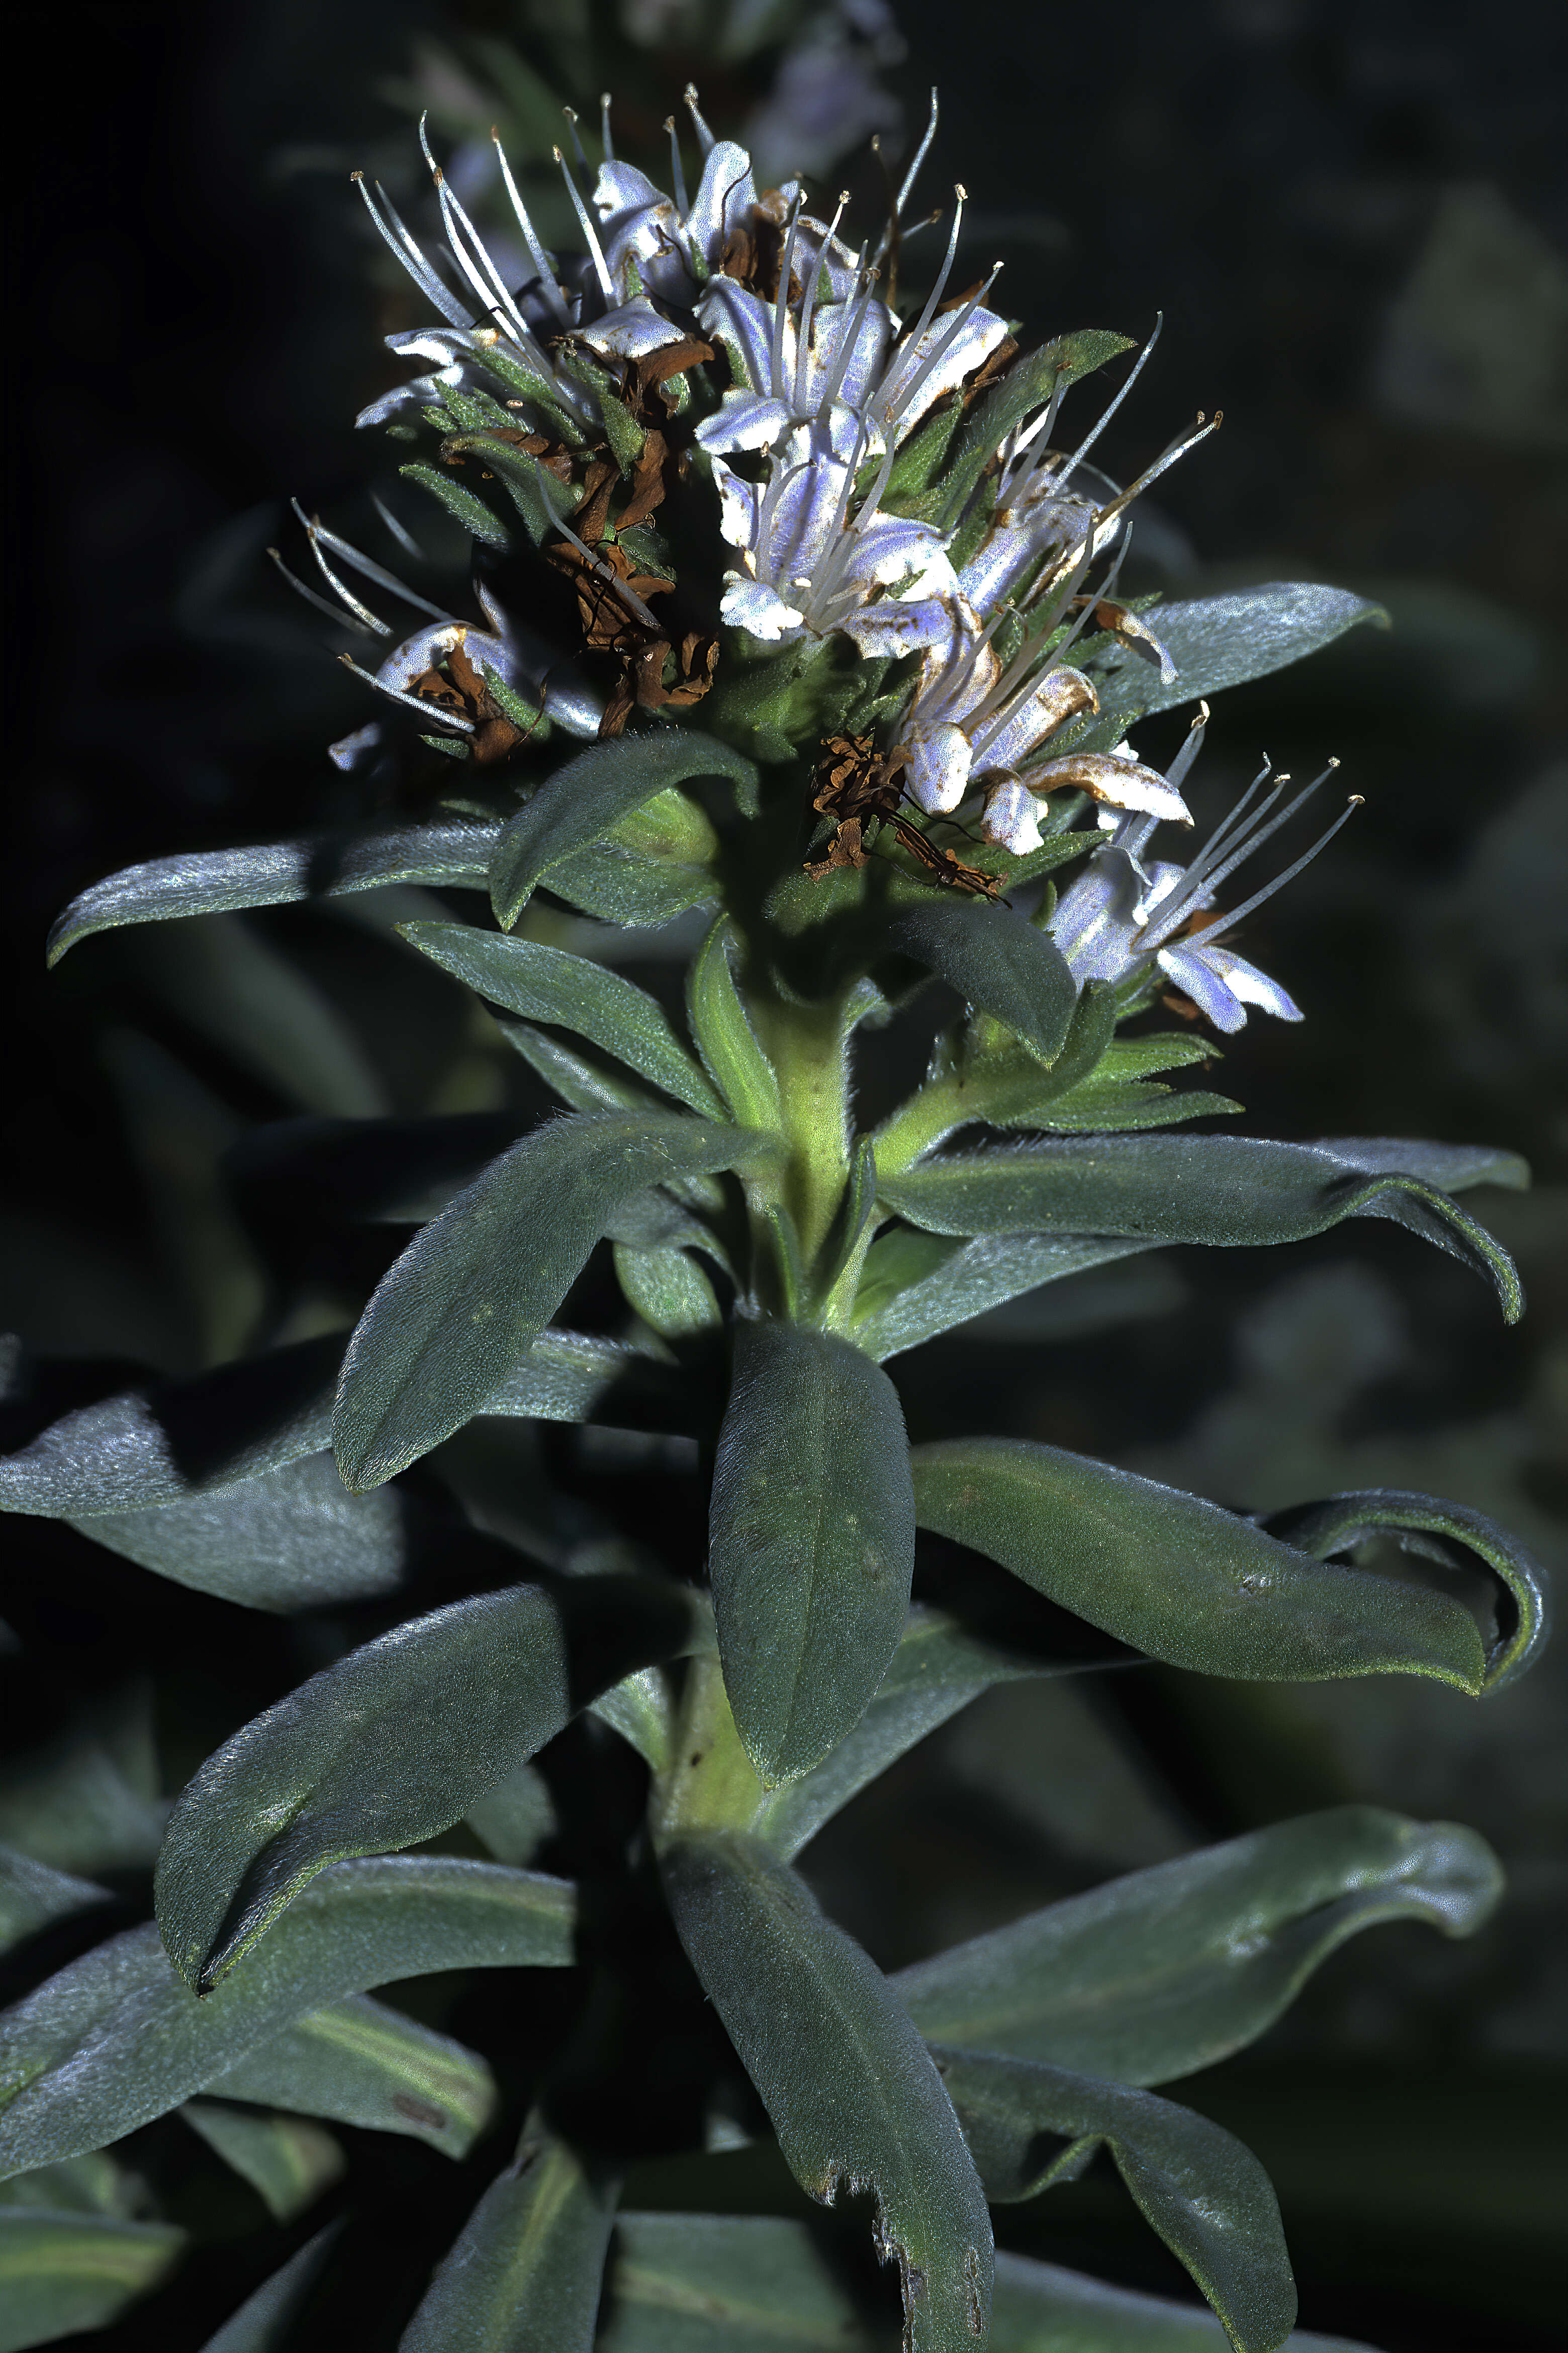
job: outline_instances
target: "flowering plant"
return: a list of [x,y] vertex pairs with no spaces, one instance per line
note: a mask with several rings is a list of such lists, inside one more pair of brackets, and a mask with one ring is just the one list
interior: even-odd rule
[[[897,2268],[906,2348],[1284,2343],[1295,2297],[1272,2189],[1237,2139],[1152,2090],[1251,2042],[1346,1936],[1393,1915],[1468,1934],[1496,1901],[1497,1863],[1472,1832],[1351,1806],[1295,1819],[1073,1896],[885,1978],[794,1868],[807,1841],[916,1743],[987,1688],[1135,1657],[1249,1682],[1411,1673],[1478,1695],[1518,1674],[1542,1638],[1539,1576],[1498,1528],[1456,1504],[1379,1490],[1251,1517],[1042,1442],[959,1435],[910,1446],[888,1361],[1028,1291],[1162,1245],[1293,1244],[1359,1216],[1400,1222],[1522,1305],[1510,1261],[1454,1194],[1525,1176],[1511,1156],[1465,1145],[1173,1133],[1240,1106],[1167,1082],[1258,1011],[1299,1021],[1296,1001],[1231,944],[1237,926],[1344,822],[1256,884],[1232,881],[1308,800],[1268,767],[1185,865],[1150,852],[1192,822],[1184,792],[1219,691],[1306,655],[1373,612],[1353,596],[1297,585],[1155,607],[1120,591],[1137,495],[1214,427],[1201,419],[1121,490],[1089,458],[1152,346],[1076,442],[1059,423],[1068,396],[1132,347],[1094,330],[1024,353],[986,279],[955,289],[963,192],[927,295],[900,308],[913,195],[936,122],[861,243],[707,128],[695,98],[664,189],[614,153],[559,159],[583,252],[547,251],[498,142],[513,241],[481,234],[427,147],[445,252],[365,187],[371,218],[436,318],[387,340],[419,368],[363,413],[471,543],[471,605],[405,576],[419,543],[387,508],[399,568],[311,519],[304,538],[374,712],[331,751],[358,814],[310,838],[155,862],[95,885],[60,918],[56,953],[107,927],[382,892],[407,950],[472,991],[531,1092],[487,1107],[289,1121],[239,1148],[252,1202],[289,1186],[350,1221],[416,1229],[353,1308],[191,1379],[39,1410],[3,1466],[7,1507],[65,1519],[154,1572],[259,1613],[318,1612],[314,1672],[208,1756],[174,1805],[156,1862],[156,1921],[95,1944],[5,2015],[0,2152],[20,2182],[40,2342],[150,2283],[174,2242],[119,2206],[111,2143],[176,2109],[283,2214],[303,2210],[342,2161],[318,2121],[421,2137],[462,2156],[510,2094],[506,2034],[482,2054],[371,1993],[451,1971],[582,1969],[581,1999],[532,2091],[522,2137],[405,2315],[404,2346],[736,2349],[890,2342],[892,2303],[867,2303],[843,2245],[783,2217],[618,2211],[618,2176],[647,2147],[616,2121],[623,2083],[662,2084],[659,2152],[775,2146],[812,2198],[870,2197],[876,2253]],[[994,2252],[989,2210],[1074,2177],[1101,2147],[1217,2318]],[[602,1458],[704,1482],[706,1548],[679,1505],[556,1509],[537,1437],[549,1423],[600,1434]],[[327,2246],[311,2240],[213,2343],[292,2343]],[[99,1891],[20,1854],[5,1866],[24,1928],[90,1911]],[[92,2305],[59,2219],[86,2204],[112,2283]],[[564,1321],[607,1242],[620,1299],[604,1331]],[[1131,748],[1130,729],[1191,705],[1186,741],[1163,770]],[[637,950],[685,966],[679,1003],[616,969]],[[1452,1572],[1484,1573],[1496,1601],[1483,1630]],[[459,922],[432,891],[484,893],[494,921]],[[977,1555],[1016,1580],[990,1615]],[[535,1757],[563,1757],[554,1827]],[[919,1039],[930,1066],[900,1092],[898,1062]]]

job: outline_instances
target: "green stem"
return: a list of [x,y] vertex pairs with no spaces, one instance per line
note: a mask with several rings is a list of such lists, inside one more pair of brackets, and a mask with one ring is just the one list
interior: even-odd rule
[[795,1225],[807,1273],[814,1273],[837,1216],[849,1172],[847,1044],[843,1004],[837,998],[804,1005],[775,997],[752,1008],[753,1018],[778,1080],[782,1132],[789,1149],[783,1201]]
[[684,1830],[751,1827],[764,1799],[763,1787],[742,1745],[726,1694],[721,1665],[715,1657],[695,1657],[689,1662],[671,1765],[656,1781],[652,1802],[652,1829],[657,1844]]

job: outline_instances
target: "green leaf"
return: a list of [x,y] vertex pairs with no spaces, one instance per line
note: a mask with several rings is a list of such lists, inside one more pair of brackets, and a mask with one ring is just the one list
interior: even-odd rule
[[217,2098],[249,2102],[364,2128],[419,2137],[455,2159],[461,2159],[493,2117],[498,2094],[489,2068],[477,2053],[363,1993],[300,2017],[279,2035],[254,2049],[207,2087]]
[[1456,1504],[1409,1492],[1376,1489],[1295,1506],[1264,1515],[1268,1533],[1320,1559],[1331,1558],[1369,1537],[1390,1535],[1406,1551],[1429,1556],[1447,1566],[1483,1560],[1504,1587],[1508,1599],[1496,1639],[1487,1655],[1485,1690],[1490,1693],[1520,1676],[1535,1660],[1550,1631],[1550,1598],[1545,1571],[1524,1548],[1484,1514]]
[[1058,2179],[1071,2179],[1096,2146],[1103,2141],[1143,2216],[1191,2274],[1240,2353],[1272,2353],[1289,2336],[1296,2316],[1296,2295],[1275,2192],[1260,2162],[1236,2137],[1194,2112],[1141,2090],[1027,2061],[937,2046],[932,2052],[992,2203],[1029,2199]]
[[733,978],[730,959],[733,935],[727,918],[719,917],[689,967],[687,982],[688,1016],[693,1036],[707,1070],[733,1116],[750,1127],[776,1126],[780,1115],[778,1082],[772,1065],[756,1037]]
[[57,1870],[7,1846],[0,1845],[0,1954],[57,1920],[68,1918],[114,1900],[110,1891],[87,1880]]
[[1148,618],[1176,665],[1177,677],[1166,686],[1148,660],[1114,638],[1092,666],[1103,720],[1162,711],[1276,671],[1326,646],[1359,622],[1388,623],[1384,608],[1352,593],[1314,584],[1274,583],[1231,594],[1160,606]]
[[438,820],[373,828],[344,828],[247,849],[182,854],[126,869],[83,892],[59,916],[49,936],[50,965],[86,936],[127,924],[349,894],[399,881],[482,889],[500,830],[500,825]]
[[1053,1061],[1065,1044],[1079,993],[1071,970],[1051,937],[1008,906],[934,894],[916,905],[890,909],[884,923],[888,946],[895,952],[926,966],[971,1004],[1001,1021],[1045,1061]]
[[145,2185],[123,2168],[106,2150],[90,2152],[13,2177],[0,2185],[0,2204],[41,2207],[59,2212],[105,2213],[133,2220],[145,2203]]
[[522,1362],[618,1208],[663,1179],[732,1167],[756,1152],[763,1139],[695,1119],[575,1116],[550,1122],[499,1157],[416,1237],[379,1287],[355,1329],[344,1359],[333,1419],[333,1446],[345,1483],[356,1491],[384,1482],[463,1424]]
[[456,2353],[461,2347],[503,2353],[591,2353],[615,2203],[613,2195],[591,2179],[572,2150],[536,2122],[525,2129],[515,2161],[484,2193],[431,2283],[400,2342],[399,2353]]
[[434,497],[464,531],[481,543],[504,552],[512,546],[512,534],[487,503],[443,469],[412,461],[397,468],[400,477],[415,483]]
[[[1113,2286],[1053,2265],[1012,2254],[998,2254],[990,2353],[1223,2353],[1227,2339],[1220,2323],[1202,2307]],[[1298,2330],[1287,2339],[1289,2353],[1370,2353],[1372,2349],[1346,2338]]]
[[908,503],[907,512],[919,519],[951,525],[958,521],[992,459],[1010,432],[1056,394],[1132,347],[1131,339],[1106,331],[1084,330],[1057,339],[1044,348],[1019,360],[970,409],[952,445],[950,458],[933,486]]
[[565,1882],[491,1864],[437,1857],[387,1857],[340,1864],[321,1874],[277,1926],[257,1962],[197,1999],[171,1968],[155,1925],[126,1930],[58,1974],[0,2020],[0,2174],[23,2170],[102,2147],[200,2092],[301,2016],[349,1995],[409,1977],[456,1968],[567,1967],[574,1960],[574,1894]]
[[809,2194],[830,2205],[842,2187],[876,2197],[878,2252],[899,2263],[910,2353],[966,2353],[985,2333],[990,2306],[992,2244],[989,2219],[974,2168],[932,2062],[887,1982],[859,1947],[826,1918],[803,1882],[755,1839],[721,1832],[679,1840],[662,1857],[666,1888],[681,1940],[774,2125],[785,2159]]
[[468,987],[517,1016],[573,1029],[612,1055],[668,1095],[706,1117],[723,1119],[725,1106],[655,999],[618,974],[587,959],[527,940],[487,934],[465,924],[420,923],[398,926],[403,937]]
[[749,795],[757,789],[754,765],[729,746],[690,729],[665,727],[595,744],[552,773],[531,800],[503,828],[490,863],[490,889],[497,921],[509,930],[536,886],[558,862],[588,847],[658,792],[697,777],[729,777]]
[[802,1325],[757,1318],[736,1323],[731,1390],[719,1440],[710,1520],[710,1571],[726,1688],[744,1746],[764,1785],[792,1780],[816,1766],[858,1721],[886,1672],[903,1632],[913,1570],[915,1520],[901,1409],[891,1382],[868,1356],[842,1339]]
[[1063,1140],[940,1158],[882,1179],[882,1198],[912,1223],[938,1231],[971,1235],[1047,1230],[1135,1236],[1147,1245],[1180,1242],[1227,1247],[1271,1245],[1314,1237],[1352,1216],[1385,1217],[1404,1224],[1491,1280],[1510,1324],[1522,1313],[1522,1293],[1511,1259],[1481,1226],[1456,1206],[1426,1168],[1451,1169],[1457,1157],[1448,1147],[1373,1140],[1302,1145],[1237,1137],[1182,1137],[1154,1134],[1103,1140]]
[[886,1676],[862,1718],[814,1771],[799,1779],[766,1791],[748,1828],[787,1861],[793,1858],[828,1820],[898,1757],[985,1690],[999,1683],[1076,1671],[1077,1662],[1053,1662],[1006,1651],[971,1635],[944,1613],[918,1608],[911,1616]]
[[593,1697],[638,1667],[681,1653],[700,1626],[683,1590],[631,1576],[523,1586],[475,1597],[408,1621],[330,1666],[235,1735],[196,1774],[175,1804],[156,1870],[156,1906],[168,1953],[187,1984],[205,1992],[241,1959],[323,1867],[350,1856],[405,1847],[451,1827],[475,1799],[533,1756]]
[[858,1345],[880,1362],[1039,1286],[1152,1247],[1139,1240],[1076,1235],[1000,1234],[960,1242],[895,1227],[880,1234],[868,1251],[851,1329]]
[[201,2353],[287,2353],[296,2340],[294,2326],[341,2226],[333,2221],[309,2242],[256,2289],[207,2341]]
[[719,839],[703,811],[683,793],[671,787],[658,792],[611,828],[605,837],[552,865],[542,886],[552,894],[605,921],[625,925],[663,925],[694,906],[711,902],[719,886],[714,870]]
[[667,1340],[720,1327],[725,1318],[709,1279],[696,1261],[679,1247],[642,1250],[616,1243],[613,1251],[617,1279],[627,1302],[648,1326]]
[[292,2221],[337,2180],[346,2169],[346,2159],[338,2140],[319,2126],[295,2116],[264,2114],[204,2099],[185,2103],[179,2113],[218,2156],[255,2189],[277,2221]]
[[185,2247],[185,2232],[166,2224],[18,2207],[0,2209],[0,2353],[14,2353],[82,2331],[105,2327],[167,2275]]
[[1175,1092],[1161,1085],[1106,1082],[1095,1079],[1065,1092],[1026,1114],[1003,1119],[988,1114],[996,1125],[1034,1128],[1048,1131],[1107,1134],[1142,1132],[1199,1118],[1234,1117],[1245,1108],[1234,1099],[1205,1091]]
[[1049,1599],[1154,1658],[1200,1673],[1262,1681],[1313,1681],[1384,1672],[1426,1676],[1475,1694],[1486,1687],[1487,1661],[1473,1617],[1458,1599],[1426,1587],[1329,1562],[1211,1503],[1087,1457],[1025,1440],[977,1438],[918,1449],[911,1459],[919,1524],[984,1553]]
[[1039,2061],[1144,2086],[1191,2073],[1243,2048],[1279,2017],[1317,1967],[1352,1935],[1386,1919],[1419,1918],[1457,1937],[1484,1926],[1501,1893],[1500,1867],[1479,1835],[1455,1824],[1421,1824],[1373,1807],[1345,1806],[1307,1815],[1106,1883],[903,1970],[890,1981],[931,2041]]

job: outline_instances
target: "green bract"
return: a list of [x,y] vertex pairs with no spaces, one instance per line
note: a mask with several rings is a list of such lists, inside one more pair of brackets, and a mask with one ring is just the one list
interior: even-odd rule
[[[308,546],[353,627],[376,716],[338,744],[331,827],[261,848],[171,856],[95,884],[59,918],[51,949],[151,923],[135,972],[286,1118],[215,1117],[204,1208],[258,1252],[249,1322],[226,1299],[206,1360],[178,1373],[16,1364],[0,1499],[170,1583],[205,1647],[197,1712],[166,1730],[171,1810],[145,1707],[81,1722],[30,1778],[0,1788],[0,1936],[23,1993],[0,2021],[0,2348],[106,2323],[180,2259],[185,2234],[148,2210],[110,2145],[175,2114],[279,2223],[359,2192],[361,2133],[483,2162],[490,2178],[447,2251],[383,2228],[388,2288],[362,2340],[414,2353],[784,2353],[808,2346],[935,2353],[1280,2347],[1296,2295],[1268,2176],[1233,2134],[1151,2089],[1258,2039],[1340,1944],[1392,1918],[1467,1936],[1491,1915],[1500,1873],[1476,1833],[1350,1803],[1277,1820],[1053,1902],[886,1975],[795,1868],[816,1831],[985,1691],[1049,1712],[1068,1674],[1142,1664],[1248,1684],[1404,1675],[1479,1696],[1527,1666],[1546,1626],[1541,1572],[1489,1518],[1406,1491],[1215,1501],[1025,1435],[970,1435],[981,1392],[933,1376],[909,1440],[889,1360],[1045,1286],[1175,1245],[1313,1255],[1346,1219],[1397,1221],[1489,1282],[1510,1324],[1524,1305],[1512,1259],[1456,1193],[1528,1181],[1513,1155],[1461,1144],[1164,1132],[1243,1107],[1182,1077],[1254,1018],[1304,1010],[1229,939],[1279,881],[1232,878],[1303,802],[1267,768],[1184,867],[1156,855],[1211,719],[1203,698],[1314,652],[1376,608],[1312,584],[1130,605],[1119,587],[1128,506],[1201,429],[1122,492],[1074,455],[1131,344],[1092,329],[1024,352],[980,291],[949,295],[958,224],[924,308],[886,302],[913,174],[859,255],[691,104],[697,147],[668,198],[616,153],[567,184],[590,253],[556,269],[510,167],[501,185],[522,245],[500,257],[437,170],[443,265],[367,185],[370,216],[438,322],[390,342],[427,369],[363,412],[474,543],[458,614],[314,520]],[[1043,2196],[1101,2149],[1216,2316],[994,2251],[988,2205]],[[833,2240],[784,2216],[616,2211],[625,2168],[769,2140],[806,2198],[870,2201]],[[292,2345],[339,2256],[330,2230],[251,2280],[208,2353]],[[331,921],[375,940],[374,1058],[264,926]],[[1126,734],[1181,704],[1191,732],[1162,770]],[[865,2225],[897,2282],[856,2277]]]

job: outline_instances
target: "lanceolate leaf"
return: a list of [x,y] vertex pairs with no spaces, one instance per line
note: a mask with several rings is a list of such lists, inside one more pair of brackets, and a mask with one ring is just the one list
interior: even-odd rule
[[590,2179],[574,2151],[536,2125],[526,2130],[515,2161],[486,2191],[437,2272],[400,2342],[400,2353],[456,2353],[460,2347],[502,2353],[591,2353],[615,2199]]
[[1030,2198],[1059,2178],[1071,2178],[1098,2142],[1104,2142],[1144,2217],[1187,2268],[1242,2353],[1270,2353],[1288,2337],[1296,2315],[1296,2295],[1275,2193],[1261,2163],[1234,2136],[1193,2111],[1134,2088],[1030,2062],[939,2046],[932,2052],[962,2124],[988,2198],[994,2203]]
[[719,1441],[710,1521],[710,1569],[725,1683],[742,1742],[764,1784],[793,1780],[820,1762],[855,1725],[882,1680],[903,1632],[913,1568],[915,1521],[901,1410],[890,1381],[869,1358],[844,1340],[798,1324],[759,1318],[737,1323],[731,1390]]
[[688,1047],[677,1037],[660,1006],[643,990],[602,965],[530,941],[489,934],[466,924],[421,923],[400,926],[405,938],[476,991],[516,1015],[573,1029],[689,1107],[708,1117],[723,1119],[725,1107]]
[[1148,619],[1177,666],[1174,681],[1163,685],[1158,670],[1119,639],[1095,659],[1094,673],[1101,702],[1101,722],[1113,717],[1124,724],[1128,712],[1153,712],[1184,703],[1287,667],[1332,641],[1355,624],[1370,621],[1387,626],[1384,608],[1349,592],[1306,583],[1275,583],[1218,596],[1160,605]]
[[59,1871],[6,1845],[0,1845],[0,1954],[55,1921],[64,1919],[114,1901],[109,1890],[86,1880]]
[[357,1994],[300,2018],[283,2032],[253,2050],[207,2086],[220,2099],[250,2102],[360,2127],[416,2137],[455,2158],[462,2158],[495,2113],[496,2087],[488,2064],[477,2053],[364,1994]]
[[1137,1239],[1076,1235],[1004,1234],[942,1243],[933,1237],[896,1227],[878,1238],[868,1254],[852,1327],[857,1345],[880,1362],[1044,1284],[1152,1247]]
[[969,2353],[989,2320],[993,2258],[989,2218],[975,2170],[935,2068],[889,1986],[862,1950],[825,1917],[805,1884],[757,1841],[731,1832],[680,1840],[663,1858],[666,1886],[680,1936],[772,2119],[791,2169],[812,2196],[831,2204],[842,2187],[876,2197],[879,2252],[899,2262],[910,2353]]
[[180,855],[131,868],[93,886],[78,897],[57,921],[48,942],[51,964],[92,933],[126,924],[352,893],[395,881],[484,889],[489,860],[501,832],[498,823],[437,821],[319,834],[249,849]]
[[[1197,2305],[1175,2302],[1116,2286],[1050,2264],[1011,2254],[998,2254],[990,2353],[1224,2353],[1226,2338],[1221,2323]],[[1371,2348],[1348,2339],[1300,2330],[1288,2338],[1289,2353],[1371,2353]]]
[[771,1126],[778,1121],[778,1080],[754,1033],[734,980],[730,963],[731,934],[728,921],[721,917],[714,925],[690,965],[687,985],[689,1019],[705,1066],[734,1116],[752,1126]]
[[186,2232],[168,2224],[19,2206],[0,2210],[0,2348],[14,2353],[83,2331],[106,2327],[132,2302],[150,2292],[170,2271],[185,2247]]
[[1131,338],[1104,330],[1082,330],[1058,338],[1039,351],[1022,358],[976,403],[953,438],[945,466],[933,487],[910,501],[907,511],[921,519],[952,523],[957,521],[995,452],[1009,433],[1051,396],[1132,347]]
[[[1522,1292],[1509,1255],[1424,1172],[1424,1160],[1448,1172],[1453,1157],[1447,1147],[1345,1140],[1321,1145],[1282,1144],[1246,1138],[1147,1135],[1069,1139],[935,1159],[882,1181],[883,1200],[913,1223],[941,1232],[973,1235],[1046,1230],[1136,1236],[1146,1244],[1184,1242],[1230,1247],[1283,1243],[1321,1234],[1351,1215],[1388,1217],[1411,1228],[1491,1279],[1510,1323],[1522,1313]],[[1496,1158],[1469,1182],[1499,1180]]]
[[1500,1869],[1479,1836],[1455,1824],[1421,1824],[1373,1807],[1344,1807],[1308,1815],[1104,1884],[903,1970],[890,1981],[931,2041],[1040,2061],[1142,2086],[1189,2073],[1243,2047],[1279,2016],[1318,1965],[1351,1936],[1384,1919],[1420,1918],[1455,1936],[1482,1926],[1500,1894]]
[[555,864],[596,841],[635,808],[666,788],[697,777],[729,777],[749,795],[756,790],[756,770],[751,762],[727,745],[690,729],[664,728],[597,744],[555,770],[524,807],[507,822],[496,845],[490,869],[491,896],[498,922],[510,929],[536,885]]
[[694,1119],[577,1116],[547,1124],[500,1156],[420,1233],[379,1287],[356,1328],[344,1360],[333,1419],[333,1445],[346,1484],[360,1490],[389,1478],[465,1422],[521,1363],[617,1209],[662,1179],[729,1168],[756,1151],[763,1139]]
[[0,2175],[24,2170],[102,2147],[183,2103],[297,2020],[352,1993],[421,1974],[464,1968],[565,1967],[574,1960],[574,1891],[562,1881],[486,1863],[432,1857],[386,1857],[340,1864],[315,1879],[276,1928],[256,1963],[197,1999],[172,1969],[155,1926],[150,1924],[113,1937],[53,1978],[0,2020]]
[[590,1699],[638,1667],[679,1654],[693,1638],[696,1619],[681,1591],[646,1579],[625,1577],[524,1586],[473,1598],[407,1622],[325,1670],[232,1737],[195,1775],[174,1810],[156,1872],[157,1909],[167,1949],[187,1984],[205,1991],[241,1958],[321,1869],[349,1856],[407,1846],[452,1826],[480,1794],[532,1756]]
[[1369,1536],[1390,1535],[1408,1552],[1422,1554],[1447,1565],[1479,1558],[1489,1566],[1502,1585],[1508,1597],[1496,1641],[1487,1657],[1487,1690],[1494,1691],[1523,1672],[1546,1641],[1550,1626],[1550,1601],[1544,1569],[1514,1540],[1484,1514],[1458,1504],[1405,1491],[1374,1490],[1295,1506],[1265,1515],[1264,1525],[1282,1540],[1322,1560],[1339,1555]]
[[319,2232],[250,2295],[206,2342],[200,2353],[286,2353],[297,2340],[295,2324],[342,2224],[334,2221]]
[[[1093,1460],[1029,1441],[979,1438],[917,1449],[912,1461],[919,1523],[995,1559],[1035,1589],[1149,1655],[1200,1672],[1253,1680],[1311,1681],[1390,1671],[1424,1675],[1476,1694],[1485,1687],[1488,1663],[1474,1620],[1458,1599],[1425,1587],[1323,1560],[1205,1501]],[[1488,1539],[1506,1557],[1500,1531]],[[1443,1506],[1420,1498],[1435,1516]]]
[[1063,1049],[1078,996],[1077,985],[1065,958],[1048,935],[1008,906],[934,894],[918,904],[891,910],[886,920],[886,943],[892,951],[926,966],[972,1005],[999,1019],[1042,1059],[1051,1062]]

